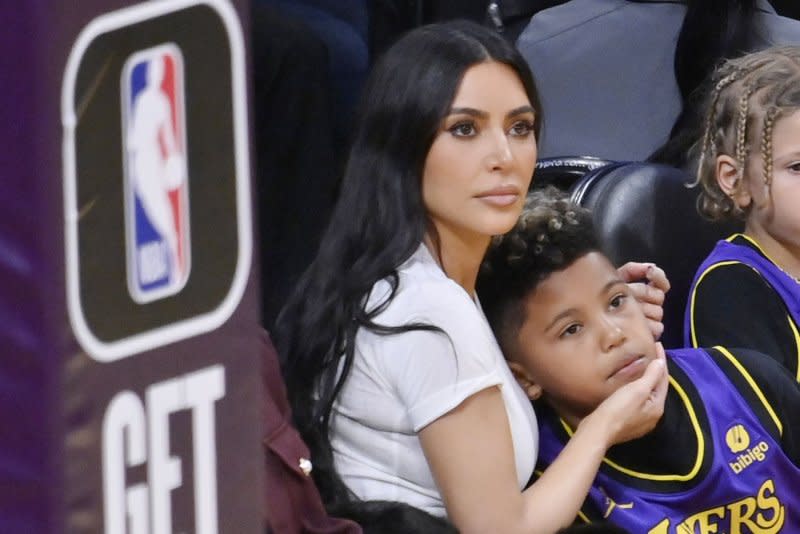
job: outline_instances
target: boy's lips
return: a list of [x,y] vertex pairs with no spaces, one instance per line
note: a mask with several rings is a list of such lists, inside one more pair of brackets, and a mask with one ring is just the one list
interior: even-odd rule
[[608,378],[628,377],[640,374],[645,369],[647,362],[644,354],[636,354],[627,356],[619,362],[614,371],[610,374]]

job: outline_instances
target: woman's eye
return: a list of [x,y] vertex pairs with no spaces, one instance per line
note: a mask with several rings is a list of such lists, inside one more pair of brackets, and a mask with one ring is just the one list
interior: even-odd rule
[[454,125],[449,128],[450,133],[457,137],[467,137],[474,136],[477,132],[474,124],[470,122],[462,122]]
[[510,130],[510,134],[517,137],[526,137],[532,133],[534,129],[533,123],[529,121],[518,121],[512,125]]
[[580,331],[581,327],[578,323],[573,323],[566,327],[561,333],[559,337],[564,338],[576,334]]
[[791,171],[800,173],[800,162],[797,162],[790,164],[788,167]]

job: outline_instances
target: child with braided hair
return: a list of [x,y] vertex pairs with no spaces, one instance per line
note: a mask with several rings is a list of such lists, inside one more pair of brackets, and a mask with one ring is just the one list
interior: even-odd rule
[[684,340],[686,346],[710,346],[718,344],[754,349],[777,359],[800,381],[800,245],[800,57],[800,47],[776,47],[727,61],[716,70],[707,98],[705,135],[694,145],[698,164],[696,184],[702,186],[697,205],[703,214],[715,220],[738,218],[744,222],[744,231],[719,242],[699,268],[690,290],[685,316]]
[[[800,386],[782,365],[753,350],[717,347],[707,349],[689,348],[666,351],[669,383],[663,414],[653,430],[645,435],[614,446],[607,451],[577,521],[610,522],[635,534],[728,533],[800,533]],[[494,238],[482,264],[477,287],[483,309],[517,382],[534,402],[539,423],[540,449],[536,473],[545,472],[593,408],[643,373],[649,362],[658,357],[658,347],[648,329],[642,310],[601,249],[590,212],[569,202],[559,191],[552,189],[531,192],[516,226],[505,235]]]

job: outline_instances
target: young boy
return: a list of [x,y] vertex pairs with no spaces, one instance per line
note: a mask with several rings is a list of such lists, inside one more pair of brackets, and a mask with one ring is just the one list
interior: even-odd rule
[[[579,518],[587,522],[604,519],[636,533],[753,533],[800,532],[800,388],[791,375],[775,361],[755,351],[716,347],[712,349],[682,349],[667,352],[670,386],[661,420],[653,431],[641,438],[610,448]],[[533,192],[516,228],[495,241],[488,253],[477,285],[481,303],[516,378],[531,399],[536,400],[540,426],[540,468],[553,460],[585,416],[616,389],[640,376],[658,351],[642,311],[598,245],[589,212],[570,203],[553,189]]]

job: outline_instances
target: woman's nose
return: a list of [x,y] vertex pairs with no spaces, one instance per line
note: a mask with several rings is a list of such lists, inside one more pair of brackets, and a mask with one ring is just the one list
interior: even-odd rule
[[507,167],[513,160],[513,155],[508,137],[505,134],[505,132],[500,132],[492,136],[491,146],[488,148],[489,152],[487,158],[488,165],[491,170],[501,170]]

